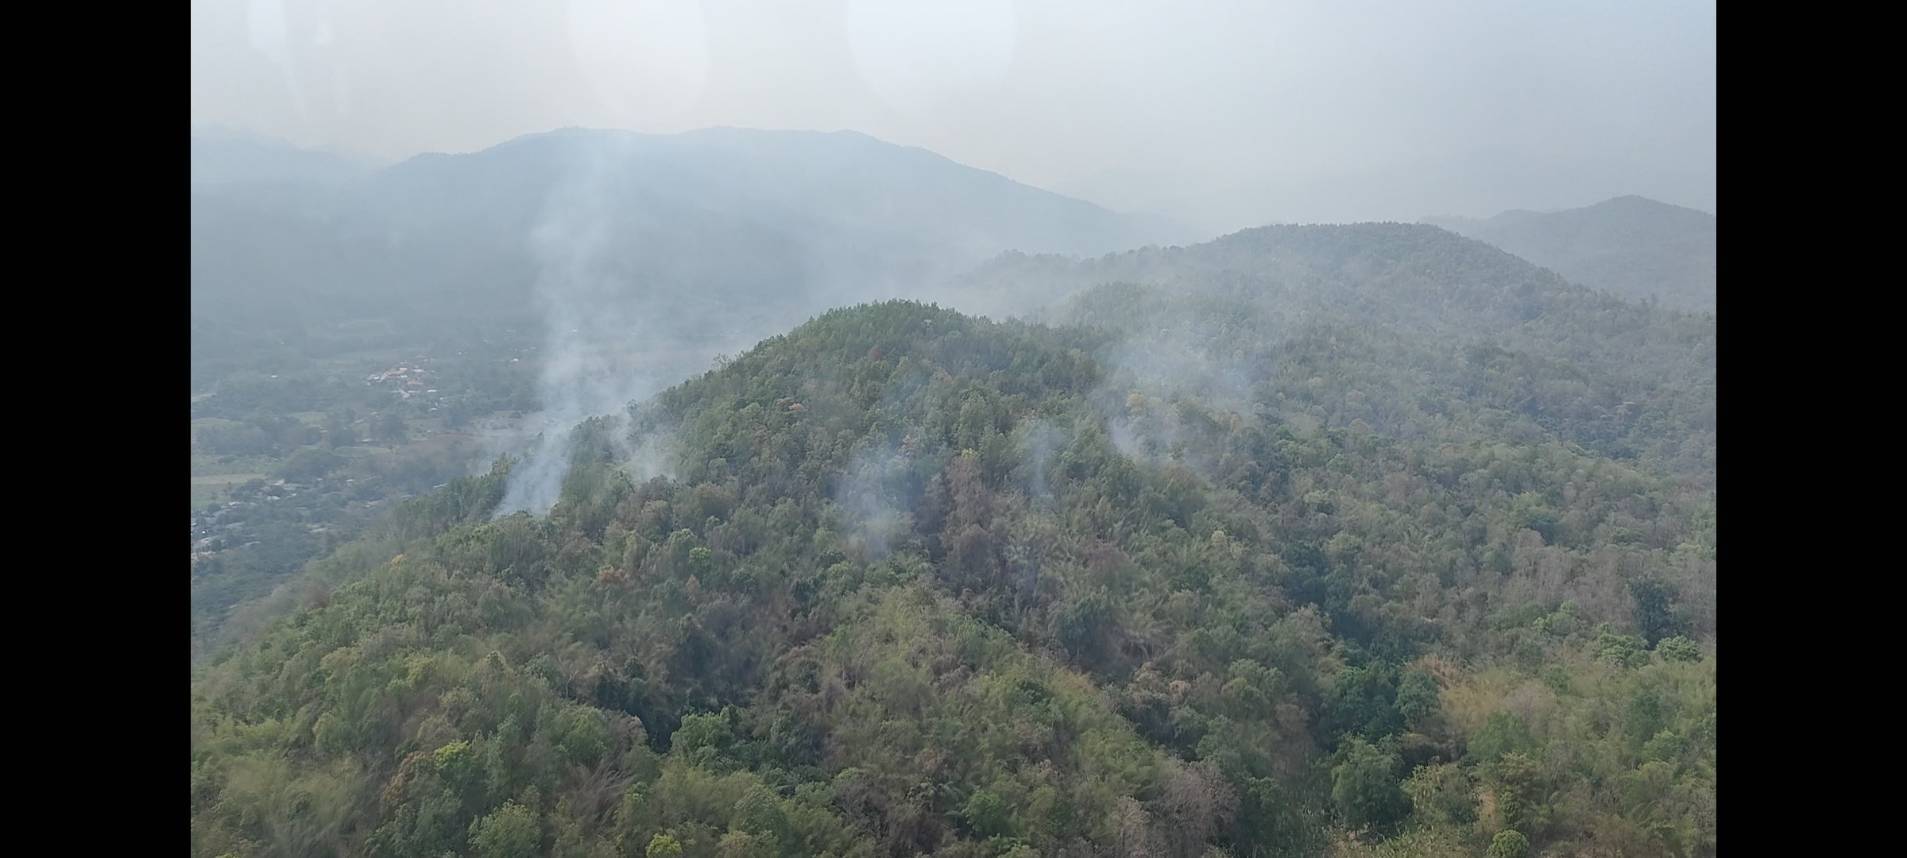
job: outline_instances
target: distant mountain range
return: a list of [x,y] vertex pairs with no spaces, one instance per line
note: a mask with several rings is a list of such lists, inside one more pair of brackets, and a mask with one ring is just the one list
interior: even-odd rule
[[194,317],[203,321],[290,326],[377,316],[422,320],[529,314],[539,282],[588,279],[591,300],[663,298],[680,325],[740,326],[749,341],[833,305],[919,291],[923,284],[1007,250],[1088,255],[1187,238],[1183,230],[1156,217],[1124,215],[959,164],[924,150],[893,145],[859,134],[713,129],[676,135],[568,129],[521,137],[473,154],[425,154],[382,169],[252,138],[194,138],[192,220]]
[[1716,304],[1716,215],[1635,196],[1623,196],[1582,208],[1543,213],[1515,209],[1484,220],[1433,216],[1423,221],[1488,243],[1558,272],[1573,281],[1635,300],[1655,299],[1665,306],[1694,311],[1714,311]]
[[253,184],[268,185],[328,186],[364,178],[378,166],[370,159],[299,147],[282,140],[230,129],[209,126],[194,129],[190,145],[190,174],[194,191]]

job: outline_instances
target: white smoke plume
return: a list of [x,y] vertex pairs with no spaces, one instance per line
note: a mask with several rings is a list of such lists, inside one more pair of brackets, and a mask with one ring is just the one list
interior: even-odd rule
[[528,238],[540,271],[534,294],[546,328],[538,388],[543,410],[531,418],[528,429],[538,433],[512,473],[498,515],[524,511],[544,513],[557,501],[569,465],[571,428],[591,417],[622,412],[629,404],[649,396],[666,384],[669,359],[680,355],[661,347],[656,316],[640,297],[667,291],[668,284],[642,281],[614,264],[610,244],[618,226],[627,230],[632,224],[614,222],[619,210],[613,206],[617,158],[625,156],[619,141],[611,137],[580,148],[566,174],[552,189],[542,216]]
[[868,560],[879,561],[889,555],[896,540],[904,538],[913,528],[913,513],[892,489],[891,482],[904,476],[911,465],[903,445],[883,442],[859,449],[849,463],[832,499],[843,519],[851,528],[850,535],[860,543]]
[[1054,455],[1071,439],[1050,421],[1040,418],[1033,418],[1024,422],[1018,429],[1018,444],[1023,455],[1024,489],[1029,500],[1038,508],[1050,507],[1053,500],[1049,474],[1054,466]]

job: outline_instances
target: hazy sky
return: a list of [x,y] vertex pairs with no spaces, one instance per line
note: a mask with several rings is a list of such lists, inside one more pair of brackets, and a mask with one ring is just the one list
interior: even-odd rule
[[1715,211],[1715,4],[1674,0],[1317,0],[1093,0],[192,0],[192,119],[394,159],[424,151],[473,151],[527,133],[572,125],[670,132],[714,125],[860,131],[1117,208],[1159,211],[1216,231],[1265,222],[1366,220],[1572,207],[1628,192]]

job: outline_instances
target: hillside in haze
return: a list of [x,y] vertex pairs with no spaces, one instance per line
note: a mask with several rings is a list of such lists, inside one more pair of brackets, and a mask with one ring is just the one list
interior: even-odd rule
[[[1714,471],[1715,325],[1713,317],[1690,317],[1640,306],[1578,285],[1494,247],[1428,225],[1369,224],[1253,228],[1190,247],[1150,248],[1085,260],[1010,254],[977,269],[962,284],[975,292],[1045,297],[1048,307],[1037,316],[1052,322],[1108,325],[1125,335],[1116,361],[1152,381],[1249,410],[1267,410],[1344,428],[1356,420],[1375,431],[1415,438],[1456,436],[1455,412],[1471,405],[1493,421],[1491,432],[1533,432],[1698,480]],[[1312,378],[1365,381],[1349,387],[1310,384]]]
[[1488,219],[1425,218],[1430,223],[1491,244],[1562,274],[1572,281],[1635,300],[1654,299],[1671,308],[1711,312],[1716,308],[1716,215],[1635,196],[1623,196],[1586,207],[1555,212],[1509,211]]
[[1061,253],[1098,253],[1175,237],[1170,225],[1113,212],[863,135],[717,129],[667,136],[572,129],[527,136],[472,154],[422,156],[382,168],[252,135],[208,128],[192,138],[191,255],[193,598],[195,639],[217,637],[231,608],[263,594],[376,519],[387,504],[437,485],[502,452],[528,453],[508,505],[547,510],[562,482],[564,432],[588,416],[609,414],[832,306],[881,297],[933,294],[942,277],[1009,248]]
[[505,509],[522,466],[511,462],[414,499],[315,565],[244,637],[193,672],[192,821],[195,854],[1035,856],[1713,855],[1715,851],[1714,322],[1601,295],[1494,248],[1424,225],[1251,229],[1202,245],[1075,259],[1021,255],[998,258],[962,285],[1046,302],[1045,324],[988,321],[909,301],[831,310],[568,437],[560,492],[547,515]]
[[668,136],[570,129],[522,137],[473,154],[419,156],[386,168],[351,175],[337,159],[250,141],[194,140],[194,176],[223,178],[196,182],[192,202],[192,288],[194,321],[210,327],[305,332],[339,322],[387,316],[412,327],[485,319],[539,318],[538,299],[639,309],[650,299],[666,295],[674,319],[667,332],[739,337],[737,348],[830,305],[905,292],[1006,249],[1091,255],[1185,237],[1156,219],[1129,217],[952,162],[923,150],[895,146],[858,134],[715,129]]
[[1709,858],[1718,855],[1719,485],[1714,3],[939,3],[915,2],[195,3],[191,14],[188,849],[197,858]]
[[190,178],[194,190],[255,184],[269,185],[324,186],[349,182],[369,174],[376,167],[371,161],[334,153],[297,147],[284,141],[238,130],[212,126],[193,128],[190,145]]

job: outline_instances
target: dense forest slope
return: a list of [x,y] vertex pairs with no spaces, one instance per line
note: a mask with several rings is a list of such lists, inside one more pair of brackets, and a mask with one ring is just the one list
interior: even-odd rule
[[1651,299],[1673,308],[1711,312],[1716,308],[1716,215],[1635,196],[1623,196],[1586,207],[1555,212],[1508,211],[1488,219],[1430,218],[1425,221],[1491,244],[1560,273],[1571,280],[1638,301]]
[[[908,301],[830,311],[612,419],[578,428],[572,471],[551,514],[495,516],[510,464],[409,502],[382,525],[319,563],[276,621],[193,674],[192,821],[195,854],[436,855],[1713,855],[1715,848],[1713,329],[1526,273],[1505,255],[1425,226],[1251,231],[1200,248],[1069,263],[1040,275],[1056,291],[1119,279],[1053,310],[1076,324],[995,323]],[[663,476],[634,480],[622,464],[633,448],[661,452]],[[1205,341],[1204,373],[1168,363],[1186,335]]]

